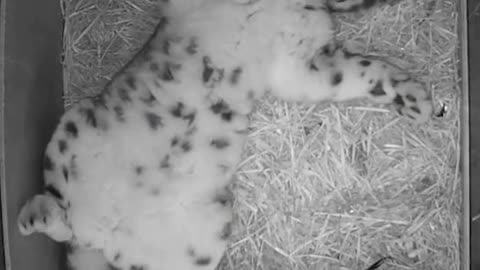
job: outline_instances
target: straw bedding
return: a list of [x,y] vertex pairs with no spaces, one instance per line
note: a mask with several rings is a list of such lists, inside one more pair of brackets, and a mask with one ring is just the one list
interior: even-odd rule
[[[392,61],[406,68],[429,85],[437,108],[438,118],[420,127],[411,125],[386,109],[362,100],[336,104],[326,103],[313,106],[282,102],[270,96],[260,101],[252,118],[251,130],[235,187],[235,210],[234,239],[219,269],[353,269],[364,269],[379,259],[388,256],[380,269],[460,269],[460,228],[462,195],[461,191],[459,127],[459,83],[457,51],[458,46],[456,0],[406,0],[394,6],[386,6],[355,14],[343,14],[336,17],[338,39],[361,52],[390,57]],[[141,47],[156,23],[156,0],[63,0],[65,22],[64,53],[65,101],[66,107],[82,98],[97,93],[115,72]]]

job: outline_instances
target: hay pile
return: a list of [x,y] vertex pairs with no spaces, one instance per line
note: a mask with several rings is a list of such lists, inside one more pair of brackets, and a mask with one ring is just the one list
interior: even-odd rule
[[[282,102],[270,97],[261,101],[252,117],[252,128],[235,187],[236,199],[236,221],[234,227],[234,240],[220,268],[240,270],[245,269],[334,269],[351,270],[364,269],[381,257],[392,256],[381,269],[460,269],[461,178],[460,173],[459,87],[457,49],[457,23],[456,0],[424,1],[406,0],[395,6],[387,6],[356,14],[337,15],[339,39],[365,53],[392,57],[394,62],[407,68],[430,86],[437,106],[446,105],[441,117],[420,127],[410,125],[385,108],[381,108],[364,100],[338,104],[322,104],[311,106]],[[64,0],[66,25],[65,36],[65,106],[81,98],[97,93],[111,76],[139,49],[151,32],[157,20],[155,0]]]

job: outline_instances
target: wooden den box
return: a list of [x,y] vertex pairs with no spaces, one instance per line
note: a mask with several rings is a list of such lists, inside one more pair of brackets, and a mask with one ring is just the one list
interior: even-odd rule
[[[0,257],[0,269],[13,270],[66,270],[63,247],[43,235],[21,236],[16,225],[17,214],[24,202],[34,194],[42,191],[42,158],[45,147],[65,107],[65,97],[71,94],[70,83],[63,78],[71,78],[65,74],[76,70],[65,64],[65,55],[72,56],[65,38],[67,31],[72,31],[73,23],[84,24],[75,38],[81,39],[95,16],[90,16],[90,22],[76,22],[68,14],[68,10],[75,12],[76,6],[72,2],[83,2],[75,0],[0,0],[0,138],[1,222],[3,234],[0,234],[2,246]],[[468,269],[470,262],[470,185],[469,132],[469,104],[468,63],[467,6],[473,11],[477,4],[472,0],[469,4],[464,0],[426,1],[404,0],[421,4],[430,3],[439,10],[443,6],[456,4],[456,11],[450,19],[457,20],[458,52],[456,56],[460,73],[457,88],[461,90],[457,98],[451,98],[446,93],[436,92],[437,98],[453,100],[457,104],[446,104],[446,112],[453,110],[453,117],[457,117],[460,121],[448,120],[459,125],[461,162],[457,163],[463,190],[462,211],[452,229],[459,231],[458,242],[459,253],[451,256],[459,260],[456,269]],[[283,260],[277,249],[265,250],[265,258],[254,258],[265,260],[259,269],[270,269],[283,270],[296,268]],[[363,257],[344,257],[345,265],[337,269],[363,269],[376,258],[368,256]],[[230,250],[227,255],[234,265],[239,265],[256,254],[243,254]],[[409,263],[392,269],[416,269],[424,264]],[[286,263],[283,268],[268,268],[268,258],[272,261]],[[426,252],[421,259],[427,262],[432,254],[428,253],[428,247],[425,247]],[[237,239],[244,237],[240,228],[234,234]],[[118,1],[98,0],[97,3],[114,3]],[[150,1],[142,0],[131,0],[143,4]],[[138,9],[141,5],[132,4],[132,8]],[[85,4],[82,13],[91,6]],[[126,61],[132,55],[126,55],[122,61]],[[227,264],[220,269],[231,269]],[[428,16],[436,16],[434,12]],[[147,31],[142,36],[148,36]],[[139,47],[141,42],[133,47]],[[266,243],[273,243],[267,239]]]

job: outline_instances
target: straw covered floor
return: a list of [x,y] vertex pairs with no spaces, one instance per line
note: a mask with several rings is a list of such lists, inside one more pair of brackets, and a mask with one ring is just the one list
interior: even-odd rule
[[[273,269],[350,270],[365,269],[380,258],[388,257],[379,269],[455,270],[460,268],[461,198],[459,107],[460,103],[456,0],[405,0],[393,6],[388,5],[358,13],[336,15],[338,39],[360,52],[382,56],[405,68],[427,84],[432,92],[438,118],[419,127],[409,124],[387,108],[362,100],[345,103],[324,103],[313,106],[283,102],[271,97],[260,100],[252,117],[251,131],[234,187],[236,216],[233,228],[234,240],[219,268],[227,270]],[[158,19],[156,0],[64,0],[65,29],[64,44],[65,103],[66,107],[82,98],[99,92],[112,75],[133,56],[150,34]]]

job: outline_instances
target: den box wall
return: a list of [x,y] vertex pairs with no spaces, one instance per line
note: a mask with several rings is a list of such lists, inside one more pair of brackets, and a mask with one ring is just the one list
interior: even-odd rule
[[16,216],[24,202],[35,193],[40,192],[42,183],[41,179],[42,153],[63,110],[62,94],[63,90],[61,61],[63,21],[58,0],[0,0],[1,8],[2,74],[1,82],[2,90],[2,155],[1,186],[4,251],[6,269],[25,270],[61,269],[59,245],[42,235],[36,235],[32,237],[22,237],[16,228]]

